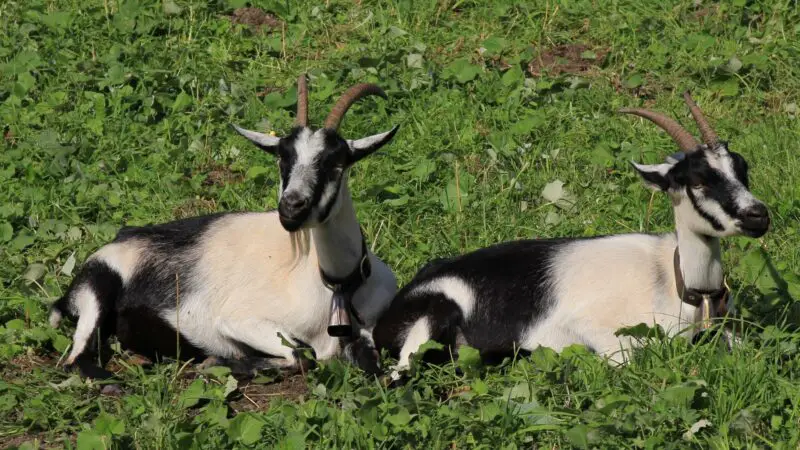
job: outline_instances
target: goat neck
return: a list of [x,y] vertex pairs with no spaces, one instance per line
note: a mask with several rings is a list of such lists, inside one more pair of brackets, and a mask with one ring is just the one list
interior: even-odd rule
[[680,267],[686,288],[702,290],[716,290],[722,286],[724,276],[721,257],[720,238],[704,235],[693,231],[682,217],[682,209],[679,204],[675,209],[676,232],[678,249],[680,256]]
[[312,229],[312,236],[317,254],[319,267],[329,276],[336,278],[342,278],[350,274],[359,263],[362,256],[362,236],[351,195],[345,181],[341,187],[338,201],[341,202],[338,208],[329,216],[325,222],[318,225]]

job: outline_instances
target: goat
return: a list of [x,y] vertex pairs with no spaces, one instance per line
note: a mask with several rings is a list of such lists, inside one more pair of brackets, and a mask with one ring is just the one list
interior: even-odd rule
[[[108,356],[107,339],[115,333],[122,347],[148,357],[203,358],[229,365],[237,372],[268,368],[298,368],[303,362],[296,347],[308,346],[321,361],[345,352],[345,357],[355,361],[373,350],[370,332],[380,314],[387,308],[398,287],[394,275],[387,265],[368,250],[356,216],[347,181],[350,167],[390,141],[398,128],[356,140],[344,140],[337,131],[342,118],[353,103],[365,95],[387,96],[377,85],[359,84],[344,92],[320,129],[308,126],[306,77],[299,77],[296,124],[285,138],[234,127],[237,132],[266,152],[278,158],[280,176],[278,211],[220,213],[155,225],[122,228],[114,240],[91,255],[63,297],[54,303],[49,320],[55,328],[64,315],[77,320],[72,348],[64,366],[77,368],[86,377],[105,378],[113,375],[102,368]],[[361,326],[350,327],[350,315],[358,319]]]
[[644,109],[624,109],[619,112],[645,117],[669,133],[682,150],[662,164],[648,165],[631,163],[649,187],[666,193],[672,201],[676,231],[668,234],[625,234],[595,237],[530,240],[503,243],[452,258],[432,261],[418,272],[409,284],[400,290],[374,329],[373,340],[379,350],[385,349],[398,361],[392,378],[409,367],[409,357],[430,339],[445,345],[442,350],[428,350],[422,357],[430,363],[450,360],[452,350],[465,343],[477,349],[485,361],[496,361],[517,351],[527,353],[542,345],[558,351],[571,344],[580,344],[616,363],[624,363],[625,350],[634,345],[628,338],[615,336],[616,329],[643,322],[661,325],[669,335],[691,335],[690,324],[707,324],[711,316],[725,315],[727,307],[719,238],[740,234],[755,238],[767,233],[770,221],[767,207],[749,191],[747,162],[739,154],[729,151],[727,142],[720,141],[687,91],[683,96],[703,137],[703,145],[671,118]]

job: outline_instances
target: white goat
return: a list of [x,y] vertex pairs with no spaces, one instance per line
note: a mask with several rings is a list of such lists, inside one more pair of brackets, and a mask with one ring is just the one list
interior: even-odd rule
[[669,133],[683,151],[659,165],[633,164],[648,186],[667,193],[674,207],[676,232],[662,235],[627,234],[587,238],[515,241],[492,246],[465,255],[429,263],[400,291],[375,328],[373,336],[378,349],[388,349],[392,356],[399,359],[397,369],[406,369],[411,355],[430,338],[446,345],[445,350],[425,352],[424,358],[432,363],[450,359],[450,352],[463,342],[478,349],[484,358],[495,359],[510,355],[517,349],[528,352],[542,345],[558,350],[572,344],[582,344],[618,362],[625,360],[622,350],[632,345],[629,339],[614,336],[619,328],[644,322],[660,324],[669,334],[692,333],[688,326],[725,313],[727,292],[724,287],[719,238],[734,235],[760,237],[767,231],[770,223],[767,207],[748,190],[747,162],[738,154],[728,150],[727,143],[719,140],[687,92],[684,97],[703,136],[703,145],[671,118],[643,109],[625,109],[620,111],[648,118]]
[[[334,357],[344,350],[346,357],[356,360],[373,352],[370,331],[397,291],[396,279],[387,265],[367,250],[347,184],[348,168],[390,141],[397,129],[356,140],[345,140],[336,132],[343,116],[353,103],[365,95],[387,96],[378,86],[367,84],[353,86],[339,99],[320,130],[308,127],[306,78],[299,77],[297,123],[288,136],[281,138],[235,127],[238,132],[264,150],[278,158],[280,171],[279,209],[263,213],[224,213],[181,220],[164,224],[123,228],[114,240],[90,256],[64,297],[55,303],[51,313],[51,324],[57,327],[62,315],[78,319],[67,366],[77,366],[85,377],[110,377],[102,367],[108,354],[105,342],[115,333],[122,347],[149,357],[218,358],[242,372],[269,367],[299,367],[298,352],[282,343],[282,337],[299,346],[309,346],[320,360]],[[349,315],[353,314],[365,329],[350,328]]]

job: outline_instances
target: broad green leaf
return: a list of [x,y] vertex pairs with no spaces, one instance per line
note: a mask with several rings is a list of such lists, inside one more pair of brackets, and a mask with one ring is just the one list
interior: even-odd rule
[[482,365],[482,361],[479,350],[476,349],[467,345],[464,345],[458,348],[458,358],[457,362],[458,366],[465,370],[478,368]]
[[67,276],[71,276],[74,269],[76,263],[75,252],[72,252],[65,262],[61,269],[61,273]]
[[524,73],[519,65],[515,64],[504,73],[501,79],[503,84],[506,86],[512,86],[520,84],[524,81]]
[[107,413],[103,412],[95,419],[94,426],[94,430],[99,434],[108,436],[125,434],[125,425],[122,420]]
[[564,433],[565,436],[573,446],[580,448],[587,448],[589,444],[589,429],[586,425],[580,424],[571,428]]
[[10,246],[13,250],[19,251],[33,244],[35,240],[34,236],[26,232],[23,232],[18,234],[16,238],[11,241]]
[[247,170],[246,175],[246,179],[255,179],[263,177],[265,174],[269,173],[271,169],[261,166],[252,166]]
[[43,277],[47,270],[47,267],[43,264],[35,263],[28,266],[25,272],[22,277],[25,280],[32,282],[37,281]]
[[21,319],[11,319],[5,323],[5,328],[9,330],[21,330],[25,328],[25,322]]
[[68,338],[60,334],[56,334],[51,338],[53,347],[60,353],[64,353],[70,345],[72,341]]
[[233,392],[238,388],[238,381],[231,375],[229,375],[226,380],[225,387],[225,388],[223,392],[223,397],[225,398]]
[[193,104],[193,98],[185,92],[181,91],[177,96],[172,104],[172,112],[178,112],[182,111],[188,107]]
[[181,13],[183,9],[173,0],[162,0],[162,7],[164,14],[168,16],[171,15],[177,15]]
[[406,56],[406,61],[407,67],[412,68],[423,69],[423,55],[418,53],[411,53]]
[[6,242],[10,241],[13,237],[13,228],[10,223],[3,221],[5,222],[0,222],[0,242]]
[[110,448],[108,438],[102,435],[98,434],[94,431],[86,430],[79,433],[77,437],[77,450],[106,450]]
[[519,382],[512,387],[506,389],[503,396],[506,398],[513,400],[518,400],[524,402],[529,402],[533,400],[533,393],[530,384],[526,382]]
[[645,81],[644,76],[638,73],[636,73],[625,79],[624,84],[626,88],[633,89],[637,88],[643,85]]
[[395,412],[387,416],[386,420],[390,423],[395,427],[401,429],[411,421],[412,417],[407,409],[401,406],[398,406]]
[[482,46],[485,50],[485,55],[490,56],[499,56],[505,48],[507,44],[506,38],[499,37],[493,36],[483,41]]
[[201,379],[196,379],[191,383],[189,387],[182,392],[179,397],[179,405],[185,408],[188,408],[197,405],[200,401],[206,397],[206,390],[204,381]]
[[246,445],[252,445],[260,440],[264,424],[263,420],[258,419],[249,413],[240,413],[231,420],[226,431],[229,437],[234,440]]
[[462,84],[466,83],[475,79],[481,71],[480,67],[472,64],[468,58],[463,58],[454,61],[443,69],[443,76],[446,78],[453,79]]
[[668,404],[677,406],[684,405],[688,406],[688,404],[693,398],[698,386],[688,385],[683,385],[671,386],[662,391],[659,396],[667,402]]
[[227,376],[231,374],[231,369],[227,367],[223,366],[211,366],[213,367],[203,368],[202,373],[209,375],[219,381],[227,380]]
[[471,387],[471,391],[478,395],[486,395],[489,391],[488,385],[482,379],[477,379],[472,382]]
[[466,172],[460,171],[458,179],[454,177],[450,180],[445,188],[441,191],[439,199],[441,204],[447,211],[454,212],[461,212],[470,205],[470,191],[474,184],[475,179],[472,175]]

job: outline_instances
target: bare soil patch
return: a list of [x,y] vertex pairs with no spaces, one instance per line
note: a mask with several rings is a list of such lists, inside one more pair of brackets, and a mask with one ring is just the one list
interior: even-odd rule
[[243,7],[235,10],[229,18],[232,23],[245,25],[255,32],[268,32],[274,29],[281,28],[283,23],[275,16],[259,8],[253,7]]
[[296,374],[285,377],[279,381],[267,384],[259,384],[253,383],[248,380],[240,380],[239,392],[242,394],[242,398],[230,402],[230,406],[237,412],[248,411],[264,410],[268,409],[273,401],[277,399],[284,399],[294,401],[300,401],[308,392],[308,386],[304,375],[300,374]]
[[544,74],[554,75],[569,74],[584,74],[597,69],[601,66],[607,55],[609,50],[605,48],[592,48],[584,44],[573,44],[569,45],[561,45],[541,50],[528,64],[528,72],[533,76],[540,76]]

